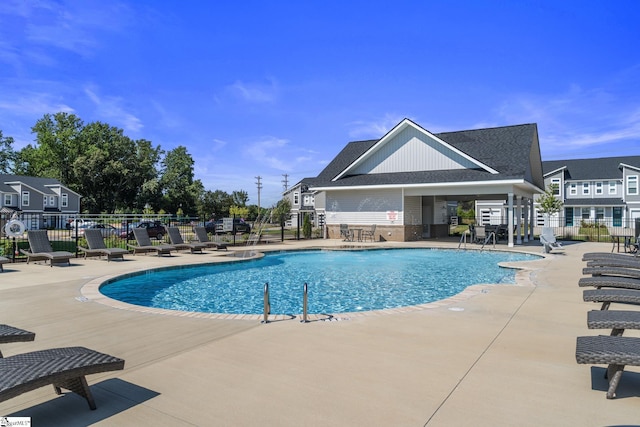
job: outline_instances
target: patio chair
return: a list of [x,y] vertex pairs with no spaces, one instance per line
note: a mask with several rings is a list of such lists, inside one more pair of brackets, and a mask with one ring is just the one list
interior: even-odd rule
[[29,230],[27,233],[30,249],[29,251],[20,248],[20,252],[27,256],[27,264],[31,261],[49,261],[51,267],[55,264],[62,263],[66,263],[70,265],[70,259],[74,256],[72,253],[65,251],[54,251],[48,238],[47,231],[45,230]]
[[587,267],[614,267],[632,269],[640,269],[640,262],[636,260],[632,259],[612,258],[605,258],[587,261]]
[[583,300],[586,302],[595,302],[602,303],[601,310],[608,310],[612,302],[613,303],[629,304],[636,305],[640,305],[640,290],[626,288],[618,289],[601,289],[585,290],[583,293]]
[[0,359],[0,401],[4,401],[25,393],[52,384],[57,394],[61,394],[61,388],[69,390],[85,398],[92,410],[96,409],[95,402],[85,377],[86,375],[123,369],[125,360],[82,347],[65,347],[24,353]]
[[194,227],[195,236],[198,242],[205,244],[207,248],[215,248],[218,250],[224,249],[225,250],[229,250],[226,244],[213,241],[209,239],[208,234],[205,227]]
[[362,230],[361,235],[363,240],[366,241],[368,237],[369,238],[370,238],[373,243],[375,236],[376,224],[373,224],[370,230]]
[[[13,327],[8,325],[0,324],[0,344],[18,342],[22,342],[33,341],[35,338],[35,333],[31,332],[21,329]],[[4,357],[3,356],[1,350],[0,352],[0,358]]]
[[623,260],[634,261],[638,262],[639,258],[633,255],[625,254],[621,253],[601,252],[590,252],[583,254],[582,261],[605,260]]
[[619,336],[623,335],[625,329],[640,329],[640,311],[616,310],[592,310],[588,312],[587,321],[587,325],[589,329],[611,329],[611,336]]
[[197,252],[202,253],[207,246],[206,244],[200,243],[186,243],[183,239],[179,230],[177,227],[167,227],[167,233],[169,237],[171,244],[178,250],[185,249],[189,249],[191,253]]
[[577,337],[576,350],[576,361],[580,364],[603,364],[608,365],[605,377],[608,379],[609,385],[606,396],[608,400],[616,397],[616,390],[626,365],[636,366],[640,365],[640,338],[619,336],[583,336]]
[[477,243],[484,243],[487,237],[486,228],[485,226],[476,226],[475,229],[475,235],[474,242]]
[[578,282],[579,287],[592,287],[600,289],[603,288],[640,289],[640,280],[634,278],[626,277],[604,276],[596,276],[594,277],[588,277],[580,278]]
[[589,274],[595,277],[599,277],[603,276],[608,277],[624,277],[631,278],[640,279],[640,269],[632,268],[611,267],[605,266],[597,266],[595,267],[587,267],[583,268],[583,274],[587,275]]
[[9,261],[11,260],[5,257],[1,256],[0,257],[0,272],[2,272],[4,271],[3,266],[3,264],[11,262]]
[[353,241],[353,231],[349,229],[347,224],[340,224],[340,237],[343,237],[343,241]]
[[79,246],[79,249],[83,251],[85,260],[87,256],[96,256],[100,257],[104,254],[109,262],[112,259],[119,259],[123,260],[124,254],[129,254],[128,250],[121,248],[108,248],[105,244],[101,231],[98,229],[86,229],[84,234],[88,248]]
[[134,236],[138,246],[129,244],[127,245],[133,249],[133,254],[141,253],[156,252],[158,256],[162,255],[167,254],[171,256],[171,251],[176,250],[175,246],[166,244],[153,245],[151,241],[148,233],[145,227],[137,227],[133,229]]
[[565,250],[561,243],[557,241],[552,228],[548,227],[543,227],[542,232],[539,237],[540,241],[543,246],[543,252],[546,253],[555,252],[553,251],[560,252]]

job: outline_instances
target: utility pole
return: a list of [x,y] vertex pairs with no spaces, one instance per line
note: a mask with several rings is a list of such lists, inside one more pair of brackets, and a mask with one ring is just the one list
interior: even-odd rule
[[283,184],[284,191],[287,191],[288,187],[288,174],[283,174],[284,179],[281,181]]
[[258,193],[258,216],[260,216],[260,198],[262,186],[261,181],[261,176],[257,176],[255,177],[257,181],[256,182]]

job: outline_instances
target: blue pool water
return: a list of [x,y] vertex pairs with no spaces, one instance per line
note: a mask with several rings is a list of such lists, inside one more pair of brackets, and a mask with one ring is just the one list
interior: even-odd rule
[[263,310],[263,291],[265,282],[269,282],[271,314],[297,314],[302,312],[303,283],[308,283],[308,313],[338,313],[376,310],[428,303],[453,296],[473,284],[514,284],[515,270],[499,267],[498,262],[521,261],[539,259],[533,255],[505,252],[460,251],[437,249],[386,249],[354,251],[303,251],[270,253],[260,259],[238,262],[152,270],[112,281],[101,286],[100,291],[106,296],[132,304],[165,309],[212,313],[261,314]]

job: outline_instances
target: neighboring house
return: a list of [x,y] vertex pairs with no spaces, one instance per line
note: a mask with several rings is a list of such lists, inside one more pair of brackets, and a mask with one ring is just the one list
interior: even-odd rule
[[[543,161],[545,188],[553,184],[557,185],[556,196],[564,202],[563,211],[551,217],[558,226],[571,227],[580,227],[582,222],[600,222],[612,227],[635,228],[635,220],[640,217],[640,156],[617,157]],[[538,222],[542,221],[542,215],[538,215]]]
[[311,191],[310,186],[314,183],[315,178],[305,178],[285,191],[283,197],[290,200],[291,210],[290,226],[294,227],[298,226],[302,227],[303,223],[303,215],[309,215],[313,227],[323,226],[325,217],[324,204],[325,193],[321,192]]
[[81,196],[67,187],[56,179],[4,174],[0,174],[0,207],[3,221],[10,219],[14,212],[20,216],[28,229],[49,228],[57,228],[62,227],[65,214],[72,215],[80,212],[80,202]]
[[[351,227],[366,228],[376,224],[376,240],[404,241],[447,236],[452,205],[459,201],[486,200],[499,201],[506,206],[506,222],[509,226],[509,246],[514,245],[514,234],[521,244],[520,233],[514,233],[514,228],[523,231],[525,241],[533,237],[533,200],[535,195],[545,191],[536,124],[530,124],[434,134],[424,129],[409,119],[405,119],[380,139],[350,142],[316,178],[303,180],[300,185],[308,184],[308,192],[315,193],[315,210],[324,210],[328,238],[340,238],[340,224],[347,224]],[[319,194],[323,194],[323,200],[319,204]]]

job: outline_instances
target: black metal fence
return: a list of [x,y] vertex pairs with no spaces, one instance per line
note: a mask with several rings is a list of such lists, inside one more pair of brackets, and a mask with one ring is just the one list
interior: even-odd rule
[[[576,218],[552,217],[546,218],[534,218],[533,222],[534,236],[538,236],[544,226],[552,227],[555,235],[565,240],[604,242],[609,242],[620,237],[628,237],[637,238],[640,234],[640,218],[636,219],[607,218],[587,219]],[[507,218],[498,217],[484,218],[480,217],[475,219],[475,223],[481,225],[490,225],[507,224]],[[521,220],[521,227],[524,228],[524,220]]]
[[[71,252],[78,256],[81,252],[78,247],[85,246],[84,230],[88,227],[101,229],[107,247],[119,247],[128,249],[128,244],[134,244],[132,229],[144,222],[149,222],[160,226],[149,230],[150,237],[158,242],[168,242],[168,237],[163,228],[169,226],[178,227],[185,241],[195,240],[194,226],[205,226],[205,221],[199,218],[164,215],[143,215],[129,214],[107,215],[75,215],[31,213],[21,213],[17,216],[9,213],[0,213],[0,255],[10,258],[15,261],[26,260],[20,249],[29,249],[26,230],[46,229],[53,249]],[[237,246],[302,238],[301,231],[296,228],[281,229],[279,225],[256,222],[251,224],[251,233],[216,233],[214,229],[208,228],[210,240]],[[13,229],[24,227],[25,233],[7,233],[6,225],[16,218],[22,226]],[[315,232],[311,237],[320,237],[322,234]]]

